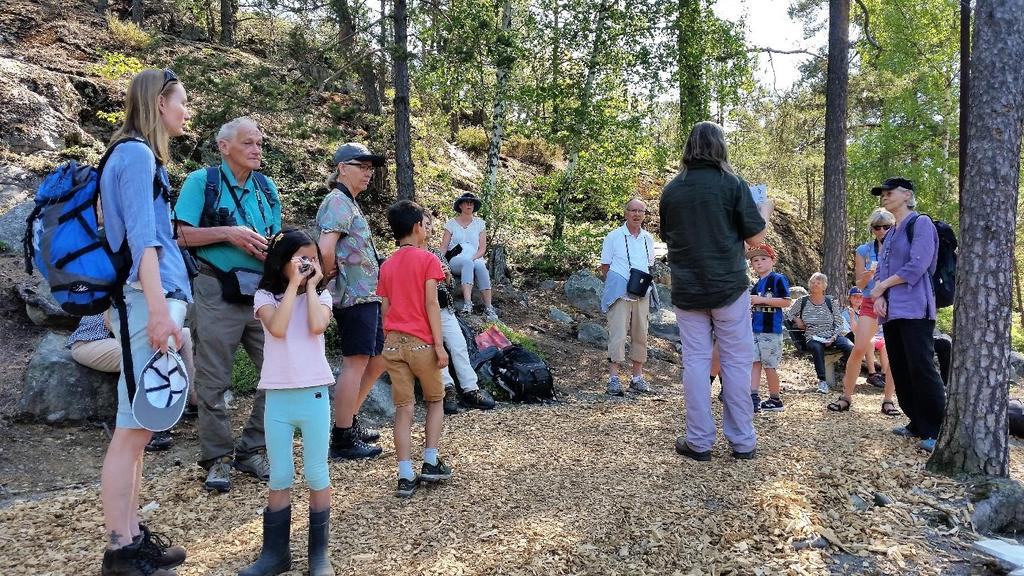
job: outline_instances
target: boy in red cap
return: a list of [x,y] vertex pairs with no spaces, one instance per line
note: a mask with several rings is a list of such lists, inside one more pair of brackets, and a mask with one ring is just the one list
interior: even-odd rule
[[[759,277],[751,289],[751,312],[755,351],[754,361],[751,373],[751,397],[755,411],[784,411],[784,406],[781,399],[779,378],[777,371],[782,355],[783,321],[783,309],[789,307],[793,301],[789,298],[789,280],[783,275],[773,270],[777,257],[773,248],[767,244],[761,244],[745,252],[752,268]],[[761,403],[759,393],[762,366],[769,389],[769,398]]]

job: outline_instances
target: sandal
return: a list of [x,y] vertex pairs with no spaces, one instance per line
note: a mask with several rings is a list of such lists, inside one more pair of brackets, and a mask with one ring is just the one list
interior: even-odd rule
[[849,411],[851,406],[851,401],[841,396],[836,400],[827,405],[827,410],[835,412],[840,412]]
[[894,402],[890,400],[886,400],[882,402],[880,412],[885,415],[890,416],[897,416],[901,415],[900,410],[896,408]]

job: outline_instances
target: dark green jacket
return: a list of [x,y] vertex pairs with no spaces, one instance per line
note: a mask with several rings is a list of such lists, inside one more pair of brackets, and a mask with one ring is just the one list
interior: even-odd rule
[[740,177],[721,170],[714,163],[699,161],[693,163],[664,187],[660,200],[660,235],[667,244],[672,280],[672,304],[686,310],[721,308],[735,301],[738,296],[749,288],[743,240],[761,232],[767,226],[754,203],[747,183]]

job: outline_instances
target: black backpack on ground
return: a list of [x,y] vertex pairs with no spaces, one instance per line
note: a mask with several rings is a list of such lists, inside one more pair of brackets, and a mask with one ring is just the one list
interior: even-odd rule
[[[807,344],[806,332],[796,326],[795,319],[786,318],[783,323],[785,329],[788,333],[791,340],[798,352],[804,353],[809,351]],[[799,308],[797,316],[801,318],[810,296],[803,296],[799,301]],[[834,315],[834,308],[830,297],[826,296],[825,302],[830,312]]]
[[549,366],[540,356],[517,345],[513,345],[503,349],[490,360],[489,368],[495,383],[508,393],[511,401],[518,402],[547,402],[554,399],[553,380]]
[[[957,253],[958,242],[952,227],[946,222],[932,218],[938,237],[936,268],[931,274],[934,295],[937,308],[944,308],[953,305],[955,291],[955,279],[957,264]],[[914,234],[914,225],[919,217],[926,214],[916,214],[906,225],[908,240],[912,245]]]

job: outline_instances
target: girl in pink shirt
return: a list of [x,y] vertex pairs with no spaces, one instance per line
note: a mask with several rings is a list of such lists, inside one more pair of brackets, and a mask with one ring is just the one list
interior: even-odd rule
[[323,276],[319,250],[314,240],[303,230],[289,229],[273,237],[268,248],[263,277],[254,298],[254,313],[264,327],[264,357],[259,388],[267,390],[264,422],[267,450],[270,463],[269,501],[263,515],[263,546],[258,559],[240,572],[240,576],[272,576],[290,570],[290,492],[294,477],[293,437],[296,429],[302,431],[305,479],[310,489],[309,508],[309,574],[316,576],[333,576],[334,572],[327,553],[331,494],[327,462],[331,422],[328,386],[334,379],[325,355],[324,333],[331,319],[331,296],[322,286]]

